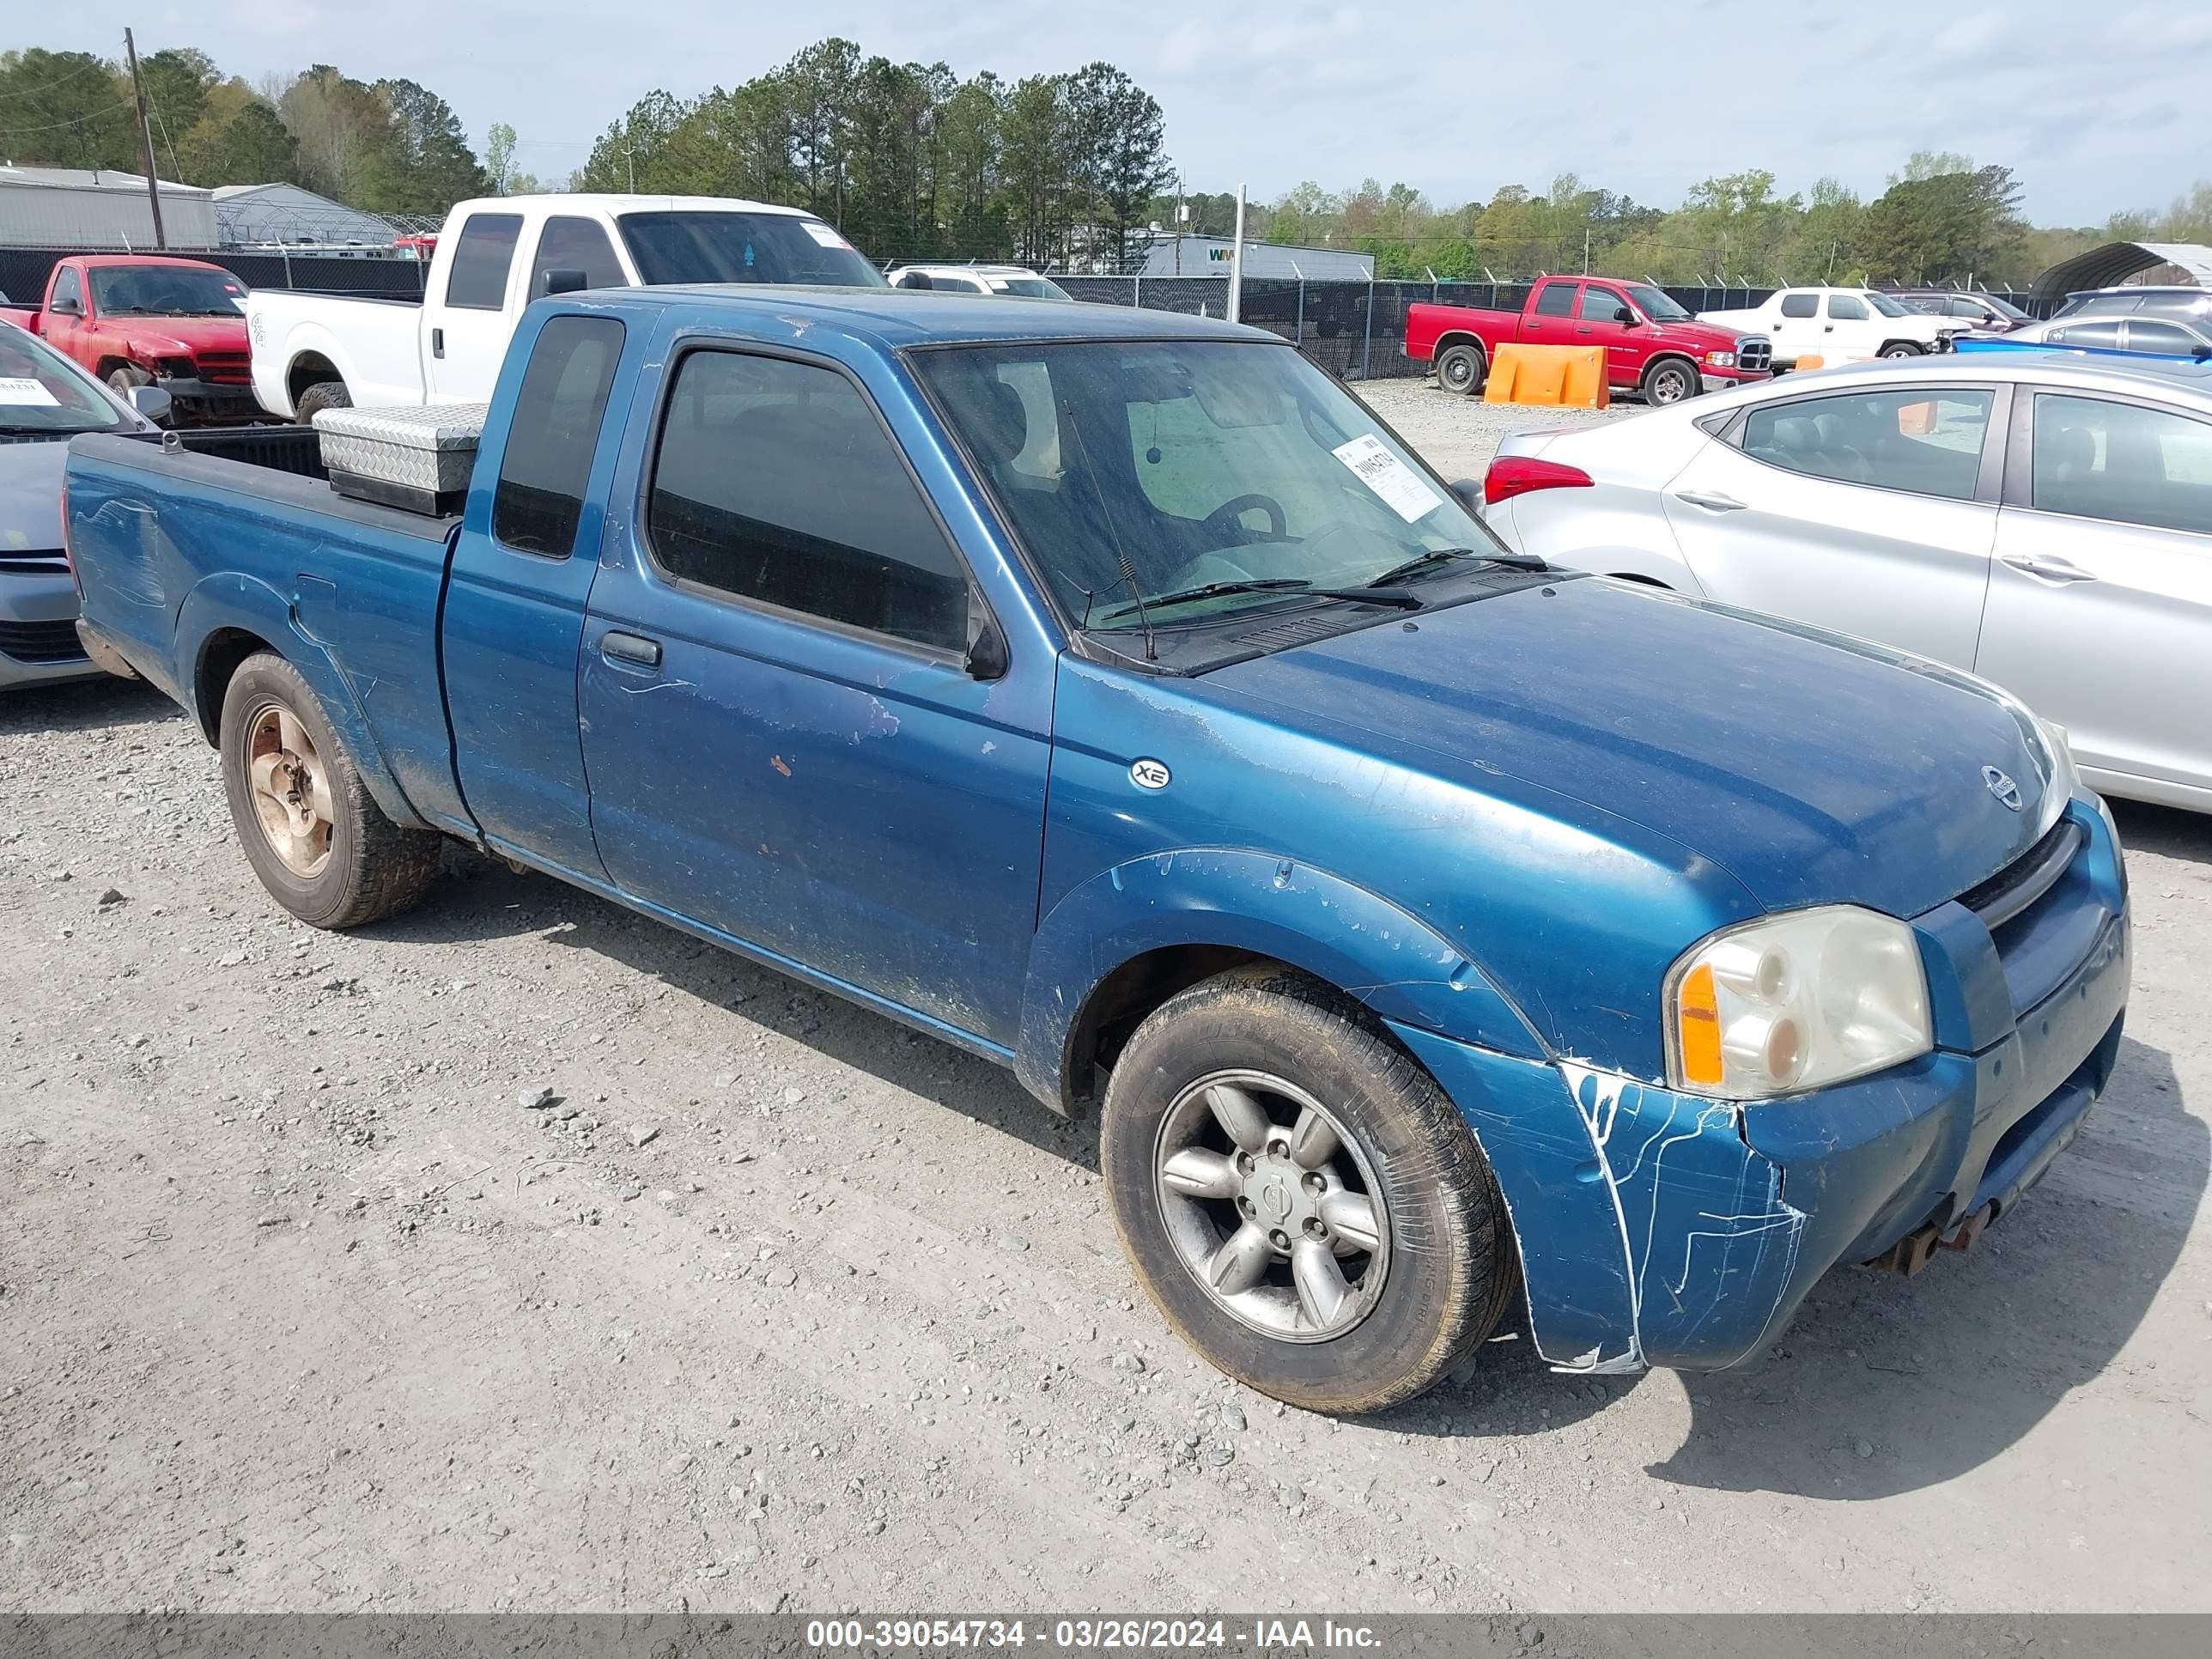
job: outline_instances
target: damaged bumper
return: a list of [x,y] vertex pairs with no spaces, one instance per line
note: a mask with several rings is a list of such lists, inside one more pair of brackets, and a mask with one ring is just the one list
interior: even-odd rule
[[1929,975],[1938,1048],[1906,1066],[1809,1094],[1747,1106],[1697,1097],[1572,1062],[1546,1064],[1491,1052],[1403,1025],[1393,1027],[1461,1108],[1495,1171],[1516,1227],[1537,1350],[1560,1369],[1618,1372],[1654,1365],[1715,1370],[1753,1358],[1784,1328],[1814,1283],[1832,1267],[1946,1241],[1962,1248],[2040,1176],[2075,1133],[2117,1063],[2130,969],[2124,880],[2109,823],[2092,803],[2069,811],[2081,842],[2062,878],[2032,910],[1991,927],[1960,902],[1915,920]]

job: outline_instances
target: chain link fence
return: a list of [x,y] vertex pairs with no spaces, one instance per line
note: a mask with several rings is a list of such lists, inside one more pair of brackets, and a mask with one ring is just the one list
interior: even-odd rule
[[[138,252],[204,260],[229,270],[251,289],[287,289],[340,295],[420,298],[428,269],[422,261],[392,258],[171,247]],[[0,246],[0,290],[17,304],[36,303],[43,295],[53,266],[58,260],[89,251],[77,248]],[[89,250],[107,256],[119,250]]]
[[[1291,340],[1312,360],[1345,380],[1419,378],[1429,373],[1428,362],[1407,357],[1403,349],[1407,307],[1425,302],[1520,311],[1534,283],[1382,281],[1368,283],[1247,277],[1243,286],[1241,320]],[[1076,300],[1215,317],[1225,316],[1228,287],[1226,276],[1171,277],[1054,275],[1053,280]],[[1778,290],[1771,287],[1666,285],[1662,290],[1690,312],[1756,307]]]

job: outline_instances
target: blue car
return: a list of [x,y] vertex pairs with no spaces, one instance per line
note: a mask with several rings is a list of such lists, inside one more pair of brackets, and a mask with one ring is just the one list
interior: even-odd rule
[[2129,980],[2125,884],[2111,819],[2076,778],[2063,736],[1987,684],[1865,643],[1581,574],[1513,553],[1370,410],[1278,338],[1226,324],[1135,310],[884,291],[660,288],[559,295],[532,306],[514,337],[466,476],[439,481],[459,411],[430,411],[440,459],[409,492],[375,467],[374,411],[258,465],[113,437],[78,439],[69,462],[69,529],[92,654],[183,703],[217,748],[241,847],[274,900],[314,926],[360,927],[422,899],[447,836],[607,897],[1008,1066],[1050,1110],[1098,1115],[1105,1188],[1131,1263],[1166,1319],[1213,1364],[1267,1394],[1317,1411],[1367,1413],[1419,1394],[1468,1357],[1518,1303],[1540,1354],[1571,1372],[1731,1366],[1759,1352],[1832,1267],[1876,1260],[1910,1270],[2007,1211],[2073,1136],[2114,1068]]

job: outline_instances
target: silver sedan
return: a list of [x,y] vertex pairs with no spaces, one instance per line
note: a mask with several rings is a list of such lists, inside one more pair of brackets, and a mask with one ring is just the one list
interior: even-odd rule
[[2212,366],[2032,352],[1978,353],[1812,373],[1595,428],[1508,437],[1486,479],[1486,520],[1511,545],[1559,563],[1669,588],[1872,639],[1969,670],[2002,685],[2068,731],[2086,777],[2105,793],[2212,812]]

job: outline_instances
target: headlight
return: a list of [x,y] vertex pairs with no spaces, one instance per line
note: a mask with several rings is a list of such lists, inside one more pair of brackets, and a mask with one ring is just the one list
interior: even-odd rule
[[1732,350],[1720,350],[1708,353],[1705,360],[1709,366],[1725,368],[1735,367],[1737,355]]
[[2065,726],[2034,715],[2035,722],[2041,734],[2051,769],[2045,781],[2045,796],[2043,807],[2043,831],[2046,833],[2063,812],[2068,801],[2083,787]]
[[1817,1088],[1883,1069],[1926,1052],[1933,1046],[1925,975],[1911,930],[1902,921],[1854,906],[1833,906],[1780,915],[1726,930],[1698,945],[1674,965],[1666,984],[1668,1081],[1679,1091],[1728,1098],[1761,1099]]

